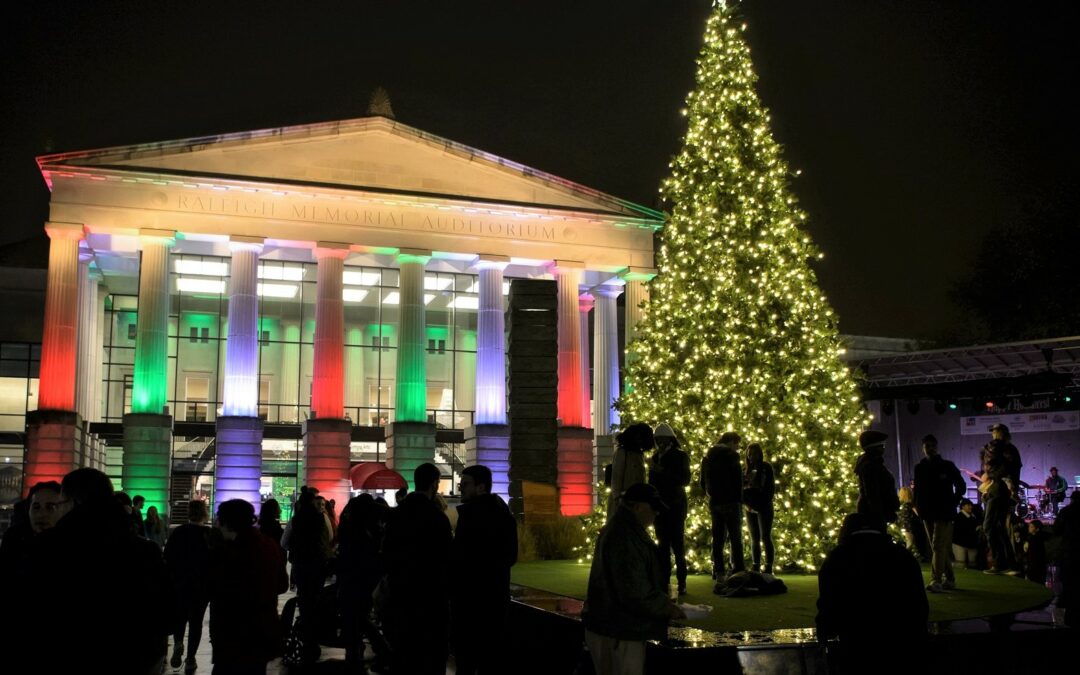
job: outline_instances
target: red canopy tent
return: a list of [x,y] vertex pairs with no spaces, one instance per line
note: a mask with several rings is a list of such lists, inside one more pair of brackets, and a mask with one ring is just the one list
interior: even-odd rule
[[358,490],[395,490],[408,487],[407,481],[397,472],[387,468],[383,462],[365,462],[354,465],[350,472],[350,476],[353,489]]

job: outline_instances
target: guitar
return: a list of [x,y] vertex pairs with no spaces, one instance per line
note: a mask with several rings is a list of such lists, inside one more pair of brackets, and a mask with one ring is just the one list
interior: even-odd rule
[[976,473],[962,468],[963,473],[967,474],[972,482],[979,484],[978,487],[978,491],[981,495],[985,495],[989,490],[993,484],[994,480],[990,478],[984,473]]

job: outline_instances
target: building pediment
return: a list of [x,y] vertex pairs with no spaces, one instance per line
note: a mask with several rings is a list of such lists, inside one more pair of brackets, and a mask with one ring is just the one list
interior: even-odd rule
[[526,205],[660,221],[659,213],[557,177],[427,133],[381,116],[350,120],[47,156],[38,159],[43,171],[62,166],[95,167],[186,176],[201,176],[335,187]]

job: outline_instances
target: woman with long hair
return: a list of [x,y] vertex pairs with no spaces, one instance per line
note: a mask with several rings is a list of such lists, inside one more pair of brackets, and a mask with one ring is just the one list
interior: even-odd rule
[[145,538],[155,543],[160,550],[164,548],[168,534],[168,529],[164,521],[159,515],[157,507],[151,505],[147,510],[144,522],[144,534]]
[[[747,447],[747,460],[744,478],[743,501],[746,509],[752,544],[753,570],[769,574],[773,574],[774,558],[774,546],[772,536],[772,528],[774,517],[773,499],[775,490],[775,480],[772,465],[764,461],[763,447],[754,442]],[[763,543],[765,556],[764,565],[762,568],[762,551]]]

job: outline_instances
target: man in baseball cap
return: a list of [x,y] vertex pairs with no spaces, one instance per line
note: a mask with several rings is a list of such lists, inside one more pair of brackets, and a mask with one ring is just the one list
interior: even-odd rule
[[685,552],[685,523],[688,512],[688,500],[686,490],[692,479],[688,454],[682,450],[672,428],[667,423],[661,423],[654,428],[655,449],[648,461],[648,483],[656,488],[668,509],[658,515],[655,526],[663,573],[666,581],[670,578],[672,553],[674,554],[678,593],[685,594],[688,571]]
[[645,644],[647,640],[664,638],[669,620],[686,617],[681,608],[669,599],[662,579],[658,549],[646,528],[655,521],[657,513],[667,509],[655,487],[644,483],[636,483],[624,491],[613,515],[598,538],[589,577],[587,596],[582,612],[586,642],[597,673],[645,673]]

